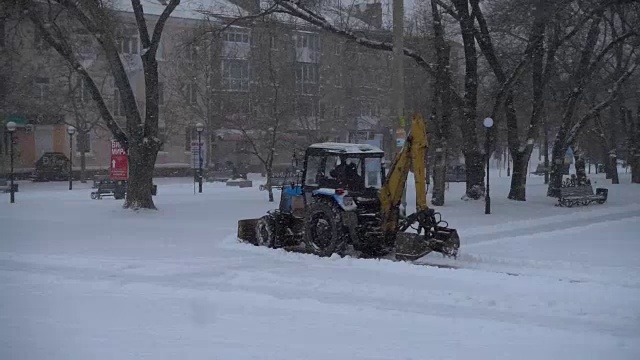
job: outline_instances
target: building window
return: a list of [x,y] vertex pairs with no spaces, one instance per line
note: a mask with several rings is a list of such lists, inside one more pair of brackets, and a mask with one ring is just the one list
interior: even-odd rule
[[278,46],[277,45],[277,39],[275,34],[271,34],[270,37],[270,48],[273,50],[277,50]]
[[296,48],[305,48],[314,51],[320,51],[320,39],[318,34],[312,33],[303,33],[301,32],[297,34],[296,43]]
[[339,119],[343,117],[344,107],[342,106],[335,106],[333,110],[333,115],[334,119]]
[[188,104],[191,105],[196,105],[197,103],[198,91],[197,84],[193,83],[190,83],[185,85],[185,96]]
[[191,62],[197,62],[198,58],[198,55],[200,47],[197,45],[193,43],[189,43],[185,45],[185,47],[184,56],[186,61]]
[[78,132],[76,136],[76,151],[80,153],[84,152],[85,153],[90,153],[91,151],[91,137],[89,132]]
[[249,87],[249,63],[247,60],[235,59],[226,59],[222,61],[223,70],[223,88],[232,91],[248,91]]
[[301,97],[297,104],[297,113],[300,117],[315,118],[320,117],[320,106],[318,102],[306,97]]
[[319,75],[318,74],[318,65],[311,63],[298,63],[296,70],[296,81],[297,91],[301,94],[307,94],[305,95],[315,94],[317,91]]
[[335,86],[339,88],[342,88],[343,86],[343,74],[341,70],[340,70],[336,72],[335,77]]
[[138,36],[137,29],[133,27],[126,27],[121,30],[116,41],[117,47],[119,52],[123,54],[139,54],[139,40]]
[[122,100],[118,89],[114,89],[114,95],[113,108],[114,116],[125,116],[126,113],[123,101]]
[[96,48],[97,44],[94,44],[92,35],[88,31],[84,30],[76,30],[74,33],[74,37],[75,45],[77,53],[80,58],[85,60],[90,59],[95,59],[97,54],[96,53]]
[[89,90],[89,87],[85,79],[79,79],[78,84],[78,89],[77,94],[80,102],[82,103],[86,103],[92,100],[92,96]]
[[50,83],[48,78],[42,77],[36,77],[34,81],[34,98],[40,101],[43,101],[49,97]]
[[236,28],[230,28],[222,34],[222,38],[224,42],[240,43],[244,43],[248,44],[250,39],[248,30]]

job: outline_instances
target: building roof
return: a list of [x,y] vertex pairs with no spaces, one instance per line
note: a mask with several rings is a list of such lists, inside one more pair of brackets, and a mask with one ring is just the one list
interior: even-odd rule
[[[242,17],[250,15],[251,9],[247,9],[242,7],[230,0],[182,0],[177,7],[172,13],[171,18],[179,18],[199,20],[203,20],[209,16],[202,14],[203,10],[217,19]],[[335,26],[342,28],[358,29],[363,30],[372,28],[365,22],[348,13],[349,9],[335,6],[328,4],[324,4],[319,12],[329,22]],[[145,15],[154,16],[160,16],[166,7],[161,0],[143,0],[142,3]],[[314,27],[303,20],[287,14],[279,13],[270,14],[271,18],[281,22],[294,25]],[[132,5],[130,0],[113,0],[113,7],[115,10],[132,13],[133,11]],[[260,9],[265,10],[269,8],[273,5],[273,0],[260,0]]]
[[[172,13],[171,17],[176,18],[180,18],[202,20],[207,17],[199,11],[207,11],[222,17],[238,17],[250,15],[248,11],[228,0],[182,0]],[[144,0],[142,3],[145,15],[160,16],[166,7],[160,0]],[[132,5],[130,0],[113,0],[113,8],[120,11],[133,13]]]
[[375,146],[367,144],[340,143],[331,142],[326,142],[322,143],[318,143],[310,145],[309,148],[320,149],[324,150],[328,152],[333,152],[349,154],[358,154],[369,153],[373,154],[377,153],[384,154],[384,152],[379,148]]

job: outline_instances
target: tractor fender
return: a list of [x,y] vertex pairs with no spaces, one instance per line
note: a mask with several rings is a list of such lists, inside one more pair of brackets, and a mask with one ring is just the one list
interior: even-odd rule
[[311,193],[315,197],[323,197],[332,199],[342,210],[347,211],[356,211],[357,206],[353,200],[349,203],[345,203],[345,197],[349,197],[347,190],[341,194],[336,194],[335,189],[323,188],[319,189],[315,190]]

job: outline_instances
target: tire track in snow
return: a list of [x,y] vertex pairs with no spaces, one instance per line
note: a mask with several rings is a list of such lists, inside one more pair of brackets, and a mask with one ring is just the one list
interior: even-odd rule
[[[294,263],[279,267],[243,269],[240,263],[233,267],[222,264],[214,268],[210,266],[189,266],[191,271],[148,275],[126,270],[136,268],[128,266],[119,259],[114,259],[112,269],[80,267],[62,264],[50,264],[42,265],[6,259],[0,261],[0,271],[22,280],[25,272],[29,281],[52,283],[73,280],[87,283],[104,288],[100,283],[108,285],[108,291],[136,291],[142,286],[153,286],[184,291],[194,294],[238,294],[246,297],[265,296],[273,300],[287,303],[299,301],[312,302],[343,308],[365,308],[377,311],[392,312],[396,311],[414,316],[432,316],[463,319],[470,318],[517,324],[521,323],[570,331],[581,331],[586,328],[596,328],[616,336],[629,336],[640,329],[637,323],[620,314],[623,309],[590,304],[588,299],[579,300],[556,298],[561,294],[529,297],[539,291],[543,294],[559,292],[557,283],[543,279],[536,280],[537,286],[529,295],[512,280],[499,280],[502,274],[482,275],[488,285],[497,282],[514,287],[517,293],[509,295],[520,299],[514,304],[501,293],[486,292],[482,283],[469,284],[469,276],[424,276],[423,281],[413,273],[401,274],[384,272],[386,265],[377,274],[371,269],[354,262],[316,261],[308,268],[300,268]],[[604,292],[604,287],[598,285],[578,284],[568,284],[578,291],[584,286],[595,287]],[[377,279],[370,283],[344,277],[345,271],[357,278]],[[145,265],[161,266],[161,264],[147,263]],[[420,283],[423,287],[415,288],[416,283]]]
[[474,234],[474,230],[466,231],[459,231],[462,243],[461,248],[473,247],[477,245],[483,245],[487,243],[494,242],[504,241],[517,236],[523,236],[540,234],[579,227],[594,224],[602,223],[610,221],[621,220],[640,216],[640,208],[635,206],[630,210],[618,211],[611,213],[601,214],[595,213],[592,215],[571,219],[561,218],[557,220],[553,216],[550,222],[543,223],[531,224],[510,228],[506,230],[501,230],[499,225],[495,226],[496,231],[491,232],[487,231],[481,231]]

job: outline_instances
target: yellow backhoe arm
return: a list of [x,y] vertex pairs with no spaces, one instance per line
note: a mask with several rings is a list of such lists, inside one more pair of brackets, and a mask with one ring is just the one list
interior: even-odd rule
[[409,133],[402,149],[393,162],[386,177],[386,181],[381,190],[380,195],[383,230],[387,233],[397,232],[399,210],[409,171],[413,170],[415,178],[416,194],[416,211],[428,210],[426,191],[426,161],[427,141],[426,128],[422,116],[415,114],[412,119],[412,123]]

